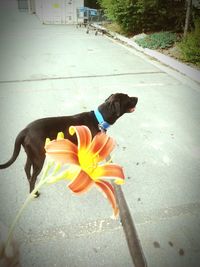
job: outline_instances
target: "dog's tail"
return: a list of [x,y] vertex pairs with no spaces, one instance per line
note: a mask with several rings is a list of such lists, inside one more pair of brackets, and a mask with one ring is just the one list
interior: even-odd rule
[[9,161],[8,161],[5,163],[0,165],[0,169],[3,169],[8,167],[12,164],[14,163],[18,156],[21,148],[21,146],[23,142],[25,136],[24,131],[24,130],[20,132],[17,137],[15,141],[14,149],[13,154]]

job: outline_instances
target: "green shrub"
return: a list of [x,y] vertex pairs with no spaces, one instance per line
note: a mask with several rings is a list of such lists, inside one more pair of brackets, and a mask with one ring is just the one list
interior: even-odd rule
[[156,33],[148,35],[141,39],[136,40],[136,43],[144,48],[155,49],[159,49],[157,48],[163,49],[171,47],[175,43],[177,38],[175,33],[169,32],[158,32],[160,33]]
[[192,32],[188,33],[186,37],[178,44],[178,46],[180,50],[182,55],[182,59],[188,62],[190,62],[200,66],[200,19],[199,19],[195,21],[195,28]]
[[128,33],[136,33],[158,31],[182,31],[183,29],[185,18],[185,0],[173,1],[175,0],[122,0],[98,0],[101,6],[104,10],[107,17],[114,22],[118,24]]

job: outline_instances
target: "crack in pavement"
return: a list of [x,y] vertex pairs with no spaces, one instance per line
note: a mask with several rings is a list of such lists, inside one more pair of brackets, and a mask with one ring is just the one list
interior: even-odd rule
[[134,72],[110,74],[88,75],[72,76],[54,77],[48,77],[31,79],[13,80],[2,80],[1,79],[0,84],[11,83],[17,83],[41,81],[59,80],[73,79],[77,79],[94,78],[101,78],[121,76],[141,75],[150,74],[154,74],[165,73],[162,71],[151,71],[147,72]]
[[56,240],[64,238],[67,239],[73,239],[94,234],[101,233],[107,231],[116,231],[123,228],[122,227],[119,221],[120,220],[109,219],[101,219],[93,221],[87,222],[83,224],[74,225],[74,224],[69,225],[65,225],[61,227],[51,228],[35,233],[33,231],[25,232],[22,228],[21,230],[18,239],[24,243],[29,243],[29,242],[33,243],[43,241],[52,240]]

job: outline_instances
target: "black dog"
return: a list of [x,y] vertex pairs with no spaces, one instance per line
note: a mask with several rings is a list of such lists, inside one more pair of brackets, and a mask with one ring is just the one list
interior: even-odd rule
[[71,136],[68,132],[69,127],[79,125],[85,125],[89,128],[91,132],[93,137],[100,131],[106,131],[109,126],[115,123],[115,121],[125,113],[133,112],[137,103],[138,99],[137,97],[129,97],[128,95],[120,93],[116,93],[111,95],[104,103],[99,106],[97,110],[88,112],[85,112],[71,116],[55,117],[43,118],[35,121],[31,123],[24,129],[19,133],[15,141],[14,151],[12,157],[7,163],[0,165],[0,169],[6,168],[10,166],[16,159],[20,151],[21,146],[22,144],[27,155],[27,160],[25,166],[25,170],[30,186],[30,192],[34,189],[36,180],[43,166],[45,158],[45,153],[44,146],[46,138],[55,139],[58,132],[63,132],[66,138],[77,144],[76,136]]

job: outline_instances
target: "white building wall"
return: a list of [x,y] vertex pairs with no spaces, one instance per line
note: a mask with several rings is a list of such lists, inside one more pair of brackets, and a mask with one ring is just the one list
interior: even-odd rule
[[48,24],[75,24],[77,20],[77,11],[76,13],[77,8],[83,7],[84,5],[84,0],[35,0],[35,7],[36,13],[39,18],[43,23]]
[[35,0],[35,10],[36,14],[41,21],[43,22],[43,19],[42,16],[43,18],[42,13],[42,1],[40,0]]

